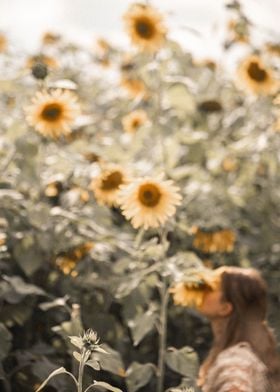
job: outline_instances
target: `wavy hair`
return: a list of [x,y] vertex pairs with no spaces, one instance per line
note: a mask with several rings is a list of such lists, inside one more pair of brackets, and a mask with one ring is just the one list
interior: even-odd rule
[[203,374],[206,374],[220,352],[240,342],[245,342],[249,343],[252,349],[259,358],[266,366],[268,370],[268,380],[271,385],[271,392],[280,392],[280,359],[277,350],[277,345],[276,340],[272,331],[268,326],[266,321],[267,307],[267,285],[259,272],[254,269],[245,269],[237,267],[225,267],[221,275],[221,282],[222,300],[231,303],[233,307],[231,314],[228,317],[227,326],[224,330],[224,333],[215,341],[211,350],[208,356],[202,365]]

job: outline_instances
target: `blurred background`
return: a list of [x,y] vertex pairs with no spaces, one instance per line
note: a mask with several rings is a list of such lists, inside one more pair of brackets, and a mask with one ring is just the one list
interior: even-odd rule
[[[108,38],[115,43],[121,43],[127,46],[129,41],[123,30],[122,15],[132,1],[128,0],[66,0],[0,0],[0,28],[20,47],[30,51],[37,47],[41,34],[47,30],[55,31],[64,35],[75,42],[82,44],[90,45],[96,35]],[[185,0],[154,0],[153,5],[159,6],[160,10],[169,16],[168,21],[171,36],[177,40],[187,49],[191,50],[193,54],[200,56],[209,55],[219,58],[222,54],[220,42],[225,28],[224,24],[226,17],[225,0],[197,0],[193,2]],[[246,0],[243,5],[244,11],[252,22],[258,25],[255,39],[259,41],[266,39],[273,40],[280,36],[280,28],[278,18],[280,7],[280,0]]]
[[[280,76],[280,0],[150,0],[151,7],[138,7],[138,23],[125,31],[123,16],[126,12],[129,26],[135,17],[132,0],[0,0],[0,356],[0,392],[35,392],[50,373],[62,366],[77,376],[79,359],[68,336],[79,336],[89,328],[97,332],[109,355],[99,356],[101,373],[95,363],[85,373],[85,385],[91,384],[93,369],[94,379],[106,381],[126,392],[183,391],[195,385],[199,365],[208,352],[212,337],[208,322],[187,303],[178,307],[169,293],[183,281],[198,289],[194,296],[189,296],[188,286],[182,297],[201,299],[201,276],[195,272],[229,265],[258,268],[268,283],[269,291],[268,320],[280,342]],[[44,392],[74,392],[74,384],[60,376],[51,380]],[[125,202],[118,202],[119,187],[131,180],[135,183],[126,187]],[[178,205],[179,191],[182,197],[182,205]],[[139,199],[129,192],[137,190]],[[164,171],[167,182],[159,176]]]

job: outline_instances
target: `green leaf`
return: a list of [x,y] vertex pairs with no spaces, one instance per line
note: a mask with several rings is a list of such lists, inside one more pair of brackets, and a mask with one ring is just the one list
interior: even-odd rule
[[186,377],[188,376],[193,379],[196,377],[198,371],[199,363],[198,357],[195,351],[190,347],[186,346],[178,350],[174,348],[170,348],[167,352],[165,357],[166,365],[174,371]]
[[140,274],[131,274],[130,276],[126,276],[125,278],[120,279],[120,283],[117,289],[116,295],[115,295],[117,299],[120,299],[127,296],[128,295],[134,290],[137,288],[141,281],[141,276],[138,275]]
[[26,233],[22,239],[17,241],[14,245],[13,254],[15,259],[18,264],[22,269],[27,276],[32,276],[35,271],[40,268],[44,260],[43,255],[41,251],[37,246],[34,236],[30,233]]
[[46,292],[42,289],[35,285],[26,283],[21,277],[17,276],[8,276],[4,275],[3,278],[6,282],[7,281],[17,294],[18,294],[22,297],[23,297],[31,295],[46,295]]
[[97,387],[105,388],[106,390],[114,392],[123,392],[118,388],[114,387],[111,385],[105,382],[101,381],[94,381],[94,383],[89,386],[86,390],[85,392],[89,391],[90,388]]
[[12,342],[12,335],[2,322],[1,324],[0,322],[0,361],[2,361],[8,354],[11,348]]
[[81,337],[73,336],[69,336],[70,342],[76,347],[80,349],[83,347],[83,341]]
[[66,296],[62,298],[56,298],[55,300],[41,303],[39,304],[39,308],[43,310],[43,311],[47,311],[52,308],[61,306],[63,307],[67,307],[67,301],[69,298],[70,297]]
[[50,380],[52,378],[60,374],[66,374],[70,375],[75,382],[76,385],[78,385],[78,383],[74,376],[70,373],[63,367],[62,367],[53,371],[47,378],[40,386],[35,392],[38,392],[42,390],[47,384]]
[[125,372],[124,368],[124,364],[121,357],[120,353],[112,348],[106,344],[102,344],[102,346],[105,350],[106,351],[102,353],[100,352],[95,352],[91,355],[97,359],[100,364],[101,368],[102,369],[110,372],[117,375],[122,376],[123,376]]
[[128,326],[129,326],[132,333],[133,341],[134,346],[137,346],[146,335],[154,328],[157,316],[157,315],[154,310],[149,309],[147,312],[138,314],[135,319],[131,320],[128,321]]
[[87,365],[91,367],[95,370],[99,371],[100,369],[100,365],[98,361],[94,359],[91,359],[87,361],[86,364]]
[[75,359],[79,362],[80,362],[82,357],[81,354],[76,351],[75,350],[72,354]]
[[141,364],[137,362],[133,362],[127,370],[126,373],[126,382],[128,389],[129,392],[134,392],[136,391],[148,383],[154,374],[155,372],[155,368],[154,364],[151,363]]
[[2,322],[9,326],[13,326],[15,324],[21,325],[22,326],[31,316],[33,312],[35,304],[35,300],[31,297],[28,297],[23,301],[19,303],[8,304],[4,305],[0,312],[0,318]]
[[185,84],[180,82],[176,82],[176,83],[171,84],[169,88],[167,89],[165,94],[166,94],[165,98],[166,100],[168,105],[176,110],[180,113],[186,113],[190,114],[195,112],[196,108],[196,104],[193,95],[189,92],[189,88]]

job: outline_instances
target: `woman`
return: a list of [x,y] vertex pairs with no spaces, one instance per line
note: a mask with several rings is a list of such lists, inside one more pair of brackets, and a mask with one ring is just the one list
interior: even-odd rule
[[179,305],[194,307],[210,320],[214,338],[213,346],[207,358],[201,366],[197,384],[202,388],[202,392],[280,392],[280,360],[277,352],[275,338],[266,323],[267,293],[266,285],[259,272],[253,269],[244,269],[236,267],[221,267],[213,271],[206,269],[193,271],[193,274],[188,273],[186,281],[178,283],[170,290],[173,294],[174,302]]
[[203,299],[198,310],[210,320],[214,338],[213,347],[200,369],[198,383],[203,392],[280,392],[280,361],[277,352],[275,339],[265,320],[267,307],[267,292],[266,285],[259,272],[253,269],[244,269],[236,267],[221,267],[215,271],[216,280],[215,285],[209,286],[204,292]]

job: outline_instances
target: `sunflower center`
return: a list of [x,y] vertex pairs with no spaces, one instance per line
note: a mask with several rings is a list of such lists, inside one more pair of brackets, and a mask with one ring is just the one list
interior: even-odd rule
[[62,113],[62,108],[60,104],[56,103],[50,103],[46,105],[42,111],[41,115],[43,119],[50,122],[54,122],[58,120],[60,117]]
[[123,182],[123,176],[120,172],[116,171],[115,171],[102,180],[101,189],[105,191],[107,191],[115,189],[119,187]]
[[138,119],[134,119],[132,123],[132,127],[134,128],[138,128],[140,125],[140,120]]
[[161,198],[161,193],[156,185],[152,184],[145,184],[140,187],[138,194],[138,197],[140,201],[144,206],[149,207],[155,207],[159,202]]
[[262,82],[266,80],[267,76],[267,72],[262,68],[260,66],[257,62],[251,62],[248,68],[248,73],[250,77],[258,82]]
[[148,40],[152,38],[154,36],[155,32],[155,28],[154,26],[148,18],[140,18],[142,19],[138,19],[135,24],[135,29],[138,35],[142,38]]

